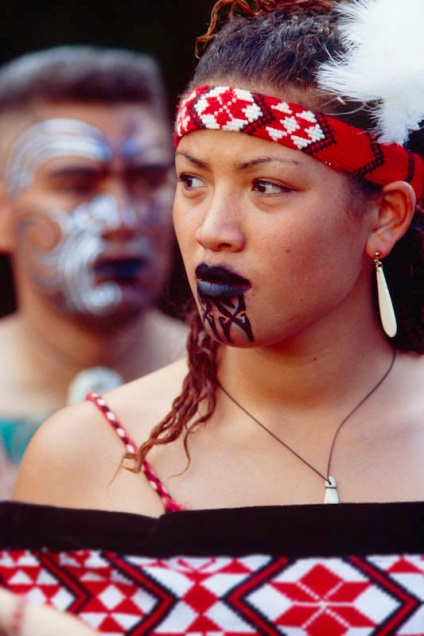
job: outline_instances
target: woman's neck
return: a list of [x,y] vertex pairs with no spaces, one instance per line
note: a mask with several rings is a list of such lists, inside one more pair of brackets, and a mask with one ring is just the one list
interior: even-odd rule
[[347,337],[344,341],[335,337],[327,345],[297,348],[293,346],[279,347],[239,349],[226,347],[221,350],[219,356],[219,379],[223,386],[233,393],[237,393],[238,397],[249,396],[249,404],[257,402],[268,404],[270,409],[274,407],[293,413],[321,409],[342,407],[345,402],[350,402],[367,390],[385,370],[392,357],[392,347],[378,331],[373,337],[357,339]]

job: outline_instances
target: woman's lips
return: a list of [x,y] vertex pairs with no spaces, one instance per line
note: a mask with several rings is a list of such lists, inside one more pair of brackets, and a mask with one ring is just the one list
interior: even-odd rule
[[223,266],[212,266],[202,263],[196,268],[195,272],[197,279],[197,293],[204,298],[229,298],[242,295],[250,289],[251,285],[250,281],[235,273]]

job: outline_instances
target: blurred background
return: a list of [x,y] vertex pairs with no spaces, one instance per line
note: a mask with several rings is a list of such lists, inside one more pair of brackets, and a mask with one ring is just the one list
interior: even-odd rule
[[[170,111],[173,116],[179,93],[183,90],[195,66],[194,45],[195,38],[206,31],[213,0],[109,0],[102,2],[97,0],[5,0],[0,7],[0,64],[5,62],[23,53],[61,44],[90,44],[131,49],[152,54],[160,63],[168,90]],[[12,312],[15,306],[14,292],[7,258],[0,254],[0,316]],[[176,251],[174,273],[170,285],[175,293],[179,294],[183,300],[188,293],[180,259]],[[166,293],[161,302],[162,308],[172,315],[176,310]]]

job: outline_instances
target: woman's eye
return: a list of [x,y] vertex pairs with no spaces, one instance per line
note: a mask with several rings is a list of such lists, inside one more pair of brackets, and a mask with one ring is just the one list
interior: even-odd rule
[[178,177],[177,181],[183,184],[184,188],[188,190],[190,190],[202,187],[204,185],[203,181],[199,178],[194,176],[188,175],[182,175]]
[[255,180],[253,186],[253,190],[262,194],[280,194],[290,190],[289,188],[275,183],[264,180]]

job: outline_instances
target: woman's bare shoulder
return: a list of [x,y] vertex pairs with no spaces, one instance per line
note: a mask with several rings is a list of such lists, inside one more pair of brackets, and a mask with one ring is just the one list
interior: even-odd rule
[[[409,387],[412,392],[416,393],[416,387],[422,387],[424,380],[424,354],[414,353],[401,353],[403,352],[397,354],[396,366],[398,369],[399,377],[402,381],[398,385],[401,390],[405,391]],[[416,397],[421,397],[424,401],[424,392],[421,390]]]
[[187,366],[186,359],[181,359],[162,368],[107,393],[104,397],[109,407],[118,417],[138,446],[145,440],[153,426],[159,422],[170,410],[175,397],[181,392],[183,382],[187,372]]
[[[36,503],[86,508],[90,507],[137,512],[144,512],[142,491],[148,483],[138,475],[120,468],[125,448],[122,441],[105,416],[90,400],[60,409],[46,420],[34,436],[24,456],[18,475],[13,498]],[[169,411],[175,397],[179,394],[186,371],[186,360],[180,360],[148,375],[112,390],[103,396],[108,406],[125,428],[137,446],[147,439],[151,430]],[[137,500],[141,502],[141,508],[135,509],[131,497],[134,487],[137,491]],[[151,487],[147,485],[146,498],[151,499]],[[154,515],[156,510],[149,510],[150,514]]]
[[420,422],[422,422],[422,415],[424,415],[424,393],[423,389],[424,381],[424,355],[413,353],[399,354],[396,364],[398,365],[397,382],[396,390],[393,390],[394,397],[398,396],[400,404],[406,408],[409,407],[421,415]]

